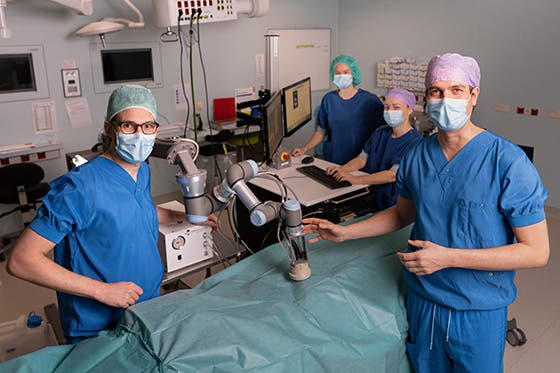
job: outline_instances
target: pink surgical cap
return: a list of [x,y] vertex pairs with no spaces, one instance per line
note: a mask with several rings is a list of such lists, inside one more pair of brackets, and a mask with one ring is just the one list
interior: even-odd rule
[[406,104],[410,109],[414,110],[414,109],[416,102],[416,96],[412,93],[405,89],[399,88],[394,88],[389,91],[389,92],[386,97],[387,98],[394,98],[399,100]]
[[465,56],[455,53],[446,53],[446,54],[434,56],[430,61],[428,65],[425,80],[426,87],[437,81],[447,80],[451,81],[455,81],[467,84],[472,87],[479,87],[480,83],[480,69],[475,59],[471,57]]

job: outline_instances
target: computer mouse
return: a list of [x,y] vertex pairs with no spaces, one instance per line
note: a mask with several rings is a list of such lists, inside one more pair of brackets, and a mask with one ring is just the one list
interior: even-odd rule
[[313,162],[314,160],[314,158],[310,156],[307,156],[303,158],[301,162],[303,164],[309,164]]

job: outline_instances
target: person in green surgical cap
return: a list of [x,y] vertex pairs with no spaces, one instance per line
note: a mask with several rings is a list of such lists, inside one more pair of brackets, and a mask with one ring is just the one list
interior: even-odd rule
[[[158,223],[168,223],[185,219],[185,214],[154,207],[150,189],[150,170],[145,161],[151,152],[158,129],[156,101],[150,90],[140,86],[123,86],[114,90],[109,98],[104,128],[112,143],[108,151],[52,182],[51,188],[35,218],[21,236],[8,261],[7,268],[10,274],[36,284],[56,290],[62,326],[68,343],[74,343],[97,335],[100,331],[114,327],[126,309],[133,304],[159,296],[163,272],[163,266],[157,249]],[[216,216],[211,216],[208,224],[216,225]],[[54,261],[46,255],[54,248]]]
[[359,155],[364,145],[376,128],[385,123],[383,116],[384,106],[377,96],[367,91],[356,87],[361,83],[361,73],[355,58],[345,55],[340,55],[332,61],[330,69],[330,79],[338,89],[330,92],[323,97],[316,120],[316,130],[311,137],[303,147],[292,149],[292,156],[299,156],[313,149],[325,139],[323,146],[323,155],[326,160],[341,165],[345,164]]

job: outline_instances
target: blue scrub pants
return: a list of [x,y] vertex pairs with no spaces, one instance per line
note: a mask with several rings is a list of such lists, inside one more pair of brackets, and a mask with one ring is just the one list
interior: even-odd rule
[[483,373],[498,373],[503,372],[503,357],[506,339],[507,323],[507,307],[500,308],[495,310],[456,310],[434,303],[419,295],[409,290],[406,297],[406,303],[409,326],[409,339],[407,343],[407,352],[416,373],[470,372]]

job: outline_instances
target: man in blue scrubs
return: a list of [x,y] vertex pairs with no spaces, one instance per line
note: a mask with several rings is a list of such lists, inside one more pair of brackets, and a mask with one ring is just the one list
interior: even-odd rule
[[[110,150],[53,181],[49,194],[45,197],[36,217],[22,235],[9,258],[7,269],[13,275],[57,291],[61,322],[68,342],[72,343],[97,335],[99,331],[114,327],[126,308],[136,303],[159,296],[159,289],[163,274],[163,266],[157,248],[158,222],[165,223],[184,219],[184,214],[154,207],[150,191],[150,169],[144,161],[150,155],[158,128],[156,101],[149,89],[139,86],[125,86],[115,89],[109,99],[104,131],[111,139]],[[54,248],[54,262],[46,255]]]
[[507,306],[515,300],[514,270],[545,266],[549,257],[549,241],[544,209],[547,193],[535,168],[520,148],[501,137],[472,123],[471,116],[479,95],[480,72],[477,62],[472,58],[453,53],[432,57],[426,77],[428,113],[438,128],[438,132],[415,147],[401,161],[397,177],[399,195],[396,206],[358,223],[342,227],[320,219],[306,219],[306,232],[320,234],[309,242],[325,239],[337,242],[361,237],[382,235],[399,229],[414,222],[407,252],[398,253],[407,283],[407,312],[410,329],[407,350],[416,372],[502,372],[507,322]]
[[323,98],[317,116],[317,129],[302,148],[295,148],[291,151],[293,156],[299,156],[313,149],[325,139],[323,150],[324,158],[328,161],[342,165],[359,155],[365,143],[376,128],[385,123],[383,116],[383,105],[377,96],[365,90],[356,87],[361,83],[361,73],[356,60],[352,56],[340,55],[332,61],[330,69],[330,78],[338,90],[328,92]]

